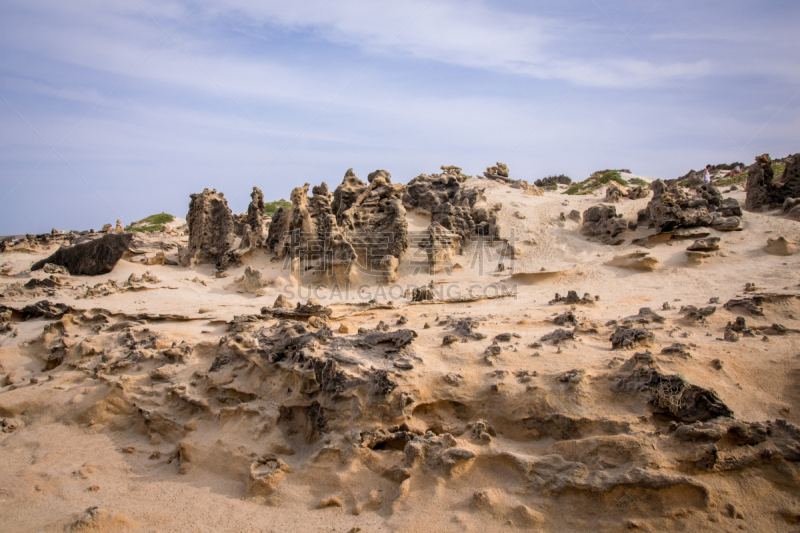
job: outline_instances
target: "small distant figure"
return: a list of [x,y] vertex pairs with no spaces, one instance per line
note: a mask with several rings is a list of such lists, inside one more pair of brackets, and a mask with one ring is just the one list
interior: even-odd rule
[[736,178],[740,173],[740,165],[738,164],[736,165],[735,165],[731,171],[731,178]]
[[708,164],[705,169],[703,180],[706,183],[710,183],[711,181],[710,168],[712,167]]

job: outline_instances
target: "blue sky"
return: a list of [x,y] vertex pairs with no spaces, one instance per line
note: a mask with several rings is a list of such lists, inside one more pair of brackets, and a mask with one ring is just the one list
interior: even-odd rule
[[125,224],[161,210],[185,217],[190,194],[206,187],[224,191],[234,212],[245,212],[253,184],[261,187],[267,199],[287,198],[293,186],[326,181],[333,189],[351,166],[361,178],[377,168],[387,169],[401,183],[450,163],[473,175],[499,160],[508,163],[512,177],[530,180],[561,172],[581,181],[596,169],[624,167],[641,174],[670,179],[707,163],[745,161],[767,151],[775,158],[800,151],[800,37],[796,32],[800,3],[793,1],[567,1],[453,2],[448,0],[392,2],[343,1],[269,2],[246,0],[143,0],[99,1],[4,0],[0,12],[0,235],[94,228],[121,218]]

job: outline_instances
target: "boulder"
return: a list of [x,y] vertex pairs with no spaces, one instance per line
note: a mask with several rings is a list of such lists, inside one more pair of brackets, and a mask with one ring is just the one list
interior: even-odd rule
[[72,275],[99,275],[111,272],[128,247],[133,237],[132,233],[109,233],[101,237],[70,246],[63,246],[50,256],[34,264],[30,270],[40,270],[47,264],[57,265],[65,268]]
[[618,245],[623,243],[625,239],[619,236],[627,230],[627,224],[623,218],[617,216],[616,208],[612,206],[600,205],[596,205],[586,210],[583,214],[583,224],[581,228],[581,233],[588,236],[597,237],[602,243],[607,244]]

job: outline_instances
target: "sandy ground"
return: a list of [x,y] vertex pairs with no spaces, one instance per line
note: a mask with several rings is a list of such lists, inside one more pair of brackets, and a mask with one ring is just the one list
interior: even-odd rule
[[[734,343],[722,340],[726,324],[743,315],[749,327],[800,329],[800,301],[792,297],[764,303],[764,317],[721,306],[728,300],[745,296],[745,284],[754,283],[761,293],[800,294],[800,255],[776,256],[764,252],[768,237],[800,241],[800,225],[773,212],[743,214],[743,232],[709,232],[722,238],[721,249],[701,265],[689,263],[684,249],[693,241],[672,241],[646,249],[629,241],[654,233],[643,228],[629,233],[623,246],[605,246],[580,234],[580,223],[559,215],[599,204],[605,196],[527,195],[498,183],[476,180],[471,186],[485,187],[488,203],[502,202],[502,234],[517,243],[519,255],[498,273],[499,247],[474,241],[455,260],[461,267],[433,276],[414,265],[420,250],[408,249],[396,293],[366,280],[362,295],[318,288],[312,295],[335,310],[330,322],[335,338],[349,339],[359,327],[373,330],[382,320],[391,330],[412,329],[418,336],[404,355],[414,368],[392,367],[391,354],[342,349],[340,364],[355,376],[385,367],[398,387],[383,399],[359,391],[326,410],[327,426],[317,431],[301,419],[312,405],[298,388],[300,369],[268,367],[248,359],[255,332],[233,332],[230,323],[236,315],[257,314],[282,292],[304,303],[309,292],[295,286],[287,292],[281,281],[255,294],[238,291],[235,281],[246,265],[231,269],[229,278],[214,278],[213,267],[146,266],[138,255],[121,260],[110,274],[94,278],[70,275],[50,299],[81,310],[106,309],[111,323],[97,329],[89,318],[35,319],[14,323],[14,331],[0,334],[0,417],[16,426],[0,436],[0,530],[7,531],[480,531],[516,528],[551,531],[626,530],[796,531],[800,517],[800,465],[784,458],[727,471],[687,470],[683,462],[708,449],[708,442],[676,442],[666,418],[652,415],[652,406],[634,394],[612,392],[613,376],[635,351],[652,350],[662,371],[715,392],[741,422],[800,421],[800,334],[760,334]],[[434,443],[408,470],[408,450],[389,444],[373,449],[360,445],[364,433],[405,423],[409,430],[437,439],[453,438],[464,457],[432,464]],[[666,320],[644,326],[656,336],[650,346],[630,350],[611,350],[609,321],[634,315],[647,306]],[[471,285],[491,295],[503,287],[517,296],[467,302],[412,305],[403,290],[432,280],[461,297]],[[555,346],[539,339],[558,327],[551,320],[571,307],[548,301],[571,290],[597,297],[593,305],[576,305],[575,338]],[[148,271],[161,280],[142,289],[83,299],[86,288],[111,279],[119,283]],[[0,255],[0,265],[11,269],[0,283],[24,282],[30,264],[52,253],[53,249]],[[443,345],[447,318],[479,320],[482,339]],[[644,250],[660,262],[653,272],[607,266],[613,257]],[[270,489],[254,489],[252,470],[267,456],[284,465]],[[283,265],[259,251],[245,262],[271,280],[289,277]],[[705,324],[685,320],[681,305],[707,306],[713,297],[720,300]],[[210,372],[223,341],[237,344],[241,358]],[[660,350],[676,341],[689,345],[690,357],[663,357]],[[615,204],[628,220],[647,204],[649,198]],[[491,361],[485,356],[497,334],[513,334]],[[44,296],[0,298],[0,304],[20,308]],[[176,346],[192,347],[183,361],[163,355]],[[477,420],[493,426],[488,442],[477,437]],[[365,294],[391,306],[387,309],[364,309]],[[409,214],[411,230],[428,227],[425,215]],[[48,370],[47,357],[61,349],[65,362]],[[723,453],[740,454],[748,449],[716,443]],[[279,327],[278,319],[264,318],[257,327]],[[580,380],[560,380],[569,370],[579,370]],[[182,319],[158,320],[156,314],[181,315]],[[339,333],[342,322],[353,326],[353,333]],[[744,202],[744,191],[725,194]],[[147,312],[152,318],[124,324]],[[446,376],[460,374],[455,386]],[[650,476],[636,481],[639,470]]]

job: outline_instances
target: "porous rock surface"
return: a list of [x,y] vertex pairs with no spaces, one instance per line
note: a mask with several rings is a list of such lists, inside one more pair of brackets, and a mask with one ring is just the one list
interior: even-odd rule
[[185,266],[190,266],[195,264],[210,263],[215,264],[219,270],[227,269],[228,253],[234,243],[235,237],[233,215],[222,192],[218,193],[214,190],[205,189],[202,193],[192,194],[187,217],[187,223],[189,234],[188,246],[179,253],[180,262]]
[[773,207],[782,206],[787,199],[800,197],[800,153],[788,157],[782,175],[775,177],[771,158],[766,154],[756,157],[756,162],[749,169],[746,187],[746,209],[750,211],[759,210],[766,207]]
[[721,230],[734,230],[740,228],[741,207],[735,198],[723,198],[720,192],[713,184],[705,183],[694,189],[686,190],[675,181],[665,182],[657,180],[652,183],[653,197],[644,209],[639,212],[638,221],[639,225],[648,224],[660,233],[669,232],[676,229],[706,226]]

